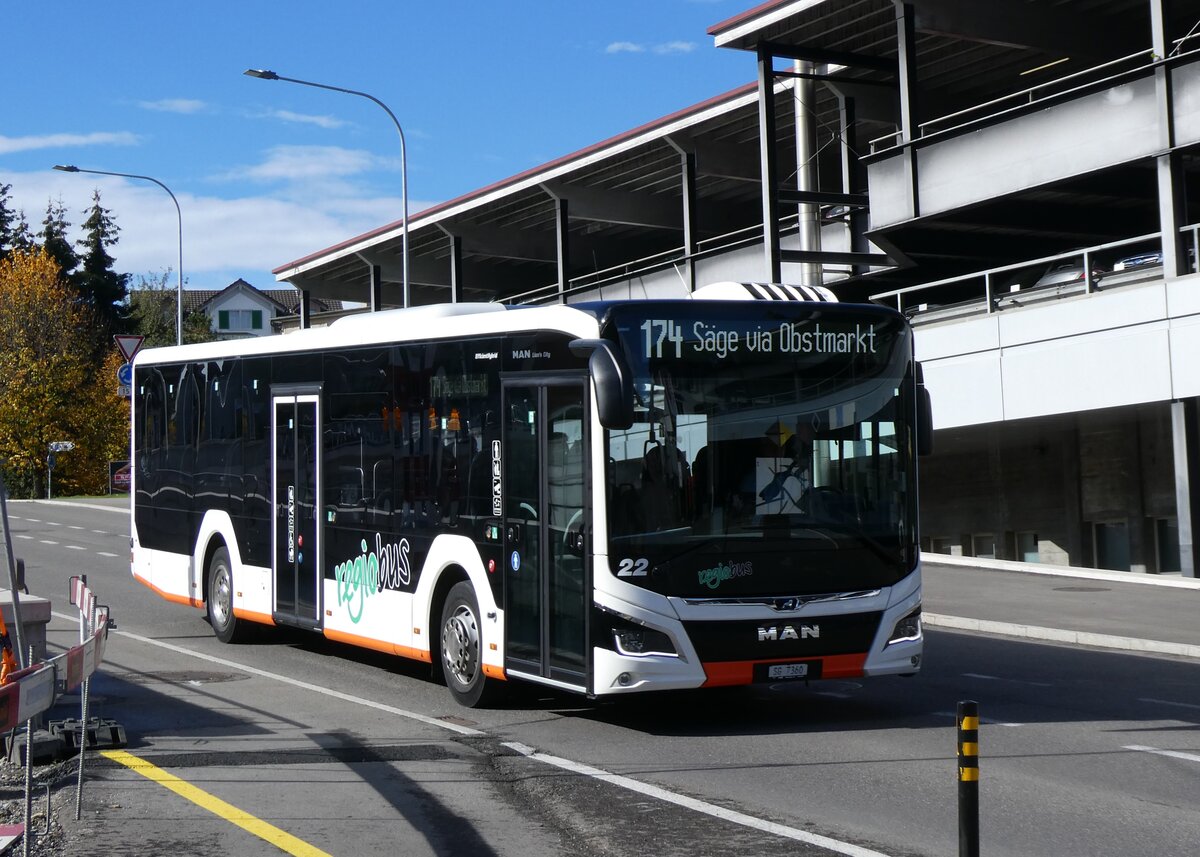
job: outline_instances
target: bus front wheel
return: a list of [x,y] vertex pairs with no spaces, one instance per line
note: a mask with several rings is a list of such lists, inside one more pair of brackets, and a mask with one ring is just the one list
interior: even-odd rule
[[233,593],[231,564],[227,548],[223,546],[215,551],[209,563],[206,605],[209,622],[217,638],[224,643],[233,643],[243,641],[247,636],[247,627],[245,622],[239,622],[233,612]]
[[450,589],[442,610],[440,629],[440,651],[442,671],[448,688],[457,702],[467,707],[479,707],[494,701],[499,693],[498,682],[485,676],[483,672],[479,608],[470,583],[464,581],[456,584]]

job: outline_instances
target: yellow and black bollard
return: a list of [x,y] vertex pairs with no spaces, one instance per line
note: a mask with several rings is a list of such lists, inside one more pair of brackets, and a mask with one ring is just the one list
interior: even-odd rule
[[959,857],[979,857],[979,728],[978,705],[975,701],[960,701],[957,706],[959,835]]

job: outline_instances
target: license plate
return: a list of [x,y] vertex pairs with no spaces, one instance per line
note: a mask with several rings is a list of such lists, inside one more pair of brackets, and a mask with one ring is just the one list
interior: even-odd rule
[[779,664],[769,665],[767,671],[767,677],[770,679],[794,679],[807,677],[808,673],[808,664],[802,663],[795,664]]

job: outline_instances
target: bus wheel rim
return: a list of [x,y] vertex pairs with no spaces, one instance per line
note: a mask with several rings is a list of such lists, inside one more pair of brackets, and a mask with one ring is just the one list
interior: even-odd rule
[[443,659],[447,670],[457,683],[464,686],[469,686],[475,678],[478,667],[479,640],[478,627],[473,612],[465,605],[459,605],[447,620],[443,629],[442,640]]
[[225,567],[219,567],[214,574],[214,591],[213,616],[217,623],[222,626],[228,623],[230,614],[231,594],[230,581],[228,571]]

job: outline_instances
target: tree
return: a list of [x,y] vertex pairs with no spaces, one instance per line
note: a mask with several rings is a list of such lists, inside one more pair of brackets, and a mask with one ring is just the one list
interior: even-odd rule
[[78,264],[78,259],[67,236],[67,231],[71,224],[66,219],[66,209],[60,197],[57,202],[49,199],[41,235],[41,245],[55,262],[63,276],[70,277]]
[[9,207],[11,184],[0,184],[0,261],[8,257],[12,249],[14,233],[16,226],[16,215]]
[[[159,274],[139,275],[137,287],[129,291],[129,330],[144,337],[143,347],[156,347],[176,344],[177,300],[177,287],[170,285],[171,271],[167,269]],[[184,314],[183,339],[184,344],[212,341],[216,339],[209,316],[202,312],[188,312]]]
[[93,309],[80,302],[51,255],[42,248],[34,252],[15,252],[0,263],[0,378],[0,463],[13,496],[42,496],[49,443],[56,441],[74,441],[76,449],[59,455],[54,477],[55,491],[97,493],[107,490],[108,460],[128,457],[128,403],[116,395],[116,368],[121,360],[112,347],[99,364],[93,359]]
[[116,244],[119,231],[110,211],[100,204],[100,193],[97,188],[93,193],[92,203],[83,226],[85,233],[83,238],[77,242],[82,251],[82,266],[73,279],[83,299],[93,307],[102,326],[101,337],[107,340],[112,333],[124,333],[127,325],[127,308],[126,303],[128,274],[120,274],[113,270],[113,258],[107,250]]
[[10,253],[21,252],[32,252],[38,247],[23,209],[18,211],[16,227],[12,230]]

